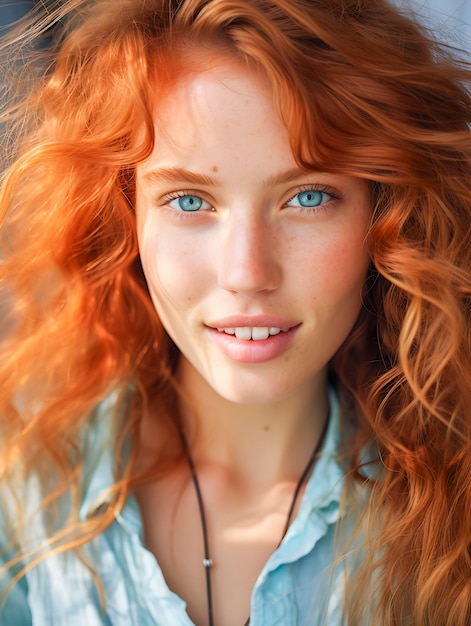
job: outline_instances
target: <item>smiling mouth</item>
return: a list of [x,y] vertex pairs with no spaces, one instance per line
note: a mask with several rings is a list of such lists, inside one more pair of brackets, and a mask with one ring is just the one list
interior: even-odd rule
[[264,327],[234,327],[232,328],[217,328],[218,332],[230,335],[234,335],[237,339],[246,340],[262,341],[267,339],[271,336],[277,335],[283,332],[287,332],[290,328]]

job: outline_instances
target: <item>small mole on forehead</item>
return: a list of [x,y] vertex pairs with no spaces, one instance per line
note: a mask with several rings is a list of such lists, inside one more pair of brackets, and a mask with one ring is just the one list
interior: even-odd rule
[[264,427],[264,431],[267,432],[270,430],[270,426],[269,425],[265,425]]
[[218,167],[215,165],[214,165],[211,167],[211,171],[216,173],[217,171],[218,173]]

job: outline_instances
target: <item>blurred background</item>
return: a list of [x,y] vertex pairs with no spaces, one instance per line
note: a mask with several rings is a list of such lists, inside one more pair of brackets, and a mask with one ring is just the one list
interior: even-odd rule
[[410,7],[419,14],[424,21],[435,31],[440,39],[467,50],[471,53],[471,0],[394,0],[396,5]]
[[33,6],[34,0],[0,0],[0,26],[4,27],[14,22],[27,12]]
[[[471,0],[393,0],[397,5],[415,10],[421,17],[437,34],[442,39],[461,48],[471,50]],[[48,0],[0,0],[0,27],[4,28],[18,19],[32,7],[35,1],[47,4]]]

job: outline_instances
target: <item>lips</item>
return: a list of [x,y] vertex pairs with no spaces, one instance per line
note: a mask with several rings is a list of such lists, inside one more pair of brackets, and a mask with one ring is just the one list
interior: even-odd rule
[[267,328],[269,331],[273,329],[275,335],[277,329],[281,331],[286,331],[294,327],[299,325],[299,320],[292,319],[266,314],[247,315],[237,314],[209,321],[205,325],[211,328],[223,330],[229,334],[235,334],[235,329],[251,329],[258,328],[263,329]]
[[291,345],[297,330],[302,325],[298,322],[273,316],[261,315],[257,316],[233,316],[214,321],[207,325],[208,330],[215,343],[224,354],[231,359],[243,363],[263,363],[281,356]]
[[217,328],[218,332],[225,333],[229,335],[235,335],[236,339],[260,341],[268,339],[268,337],[277,335],[281,332],[286,332],[289,328],[282,329],[277,327],[261,327],[257,326],[249,327],[245,326],[241,327]]

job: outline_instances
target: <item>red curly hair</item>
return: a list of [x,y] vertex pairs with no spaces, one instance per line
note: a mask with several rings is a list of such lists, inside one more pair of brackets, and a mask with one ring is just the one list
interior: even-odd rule
[[[263,72],[272,85],[274,101],[291,137],[293,153],[300,167],[359,177],[371,182],[374,212],[368,239],[371,261],[362,314],[332,364],[356,427],[347,449],[352,484],[363,476],[364,451],[373,441],[379,453],[363,525],[373,519],[359,570],[348,586],[348,624],[363,626],[369,618],[383,625],[469,626],[471,619],[471,158],[469,68],[446,47],[433,42],[414,20],[383,0],[67,0],[44,16],[34,16],[2,46],[3,85],[10,85],[9,106],[4,113],[7,165],[0,197],[0,269],[3,318],[0,371],[1,476],[14,494],[19,482],[34,473],[55,485],[43,502],[44,508],[66,492],[73,497],[69,525],[51,535],[50,551],[76,548],[104,529],[113,520],[113,508],[80,525],[75,515],[80,501],[80,437],[95,407],[113,392],[116,397],[116,419],[125,412],[124,430],[116,444],[118,460],[125,437],[154,403],[167,415],[170,438],[175,391],[172,379],[172,348],[151,304],[139,262],[134,213],[135,167],[153,151],[152,92],[163,93],[191,63],[191,49],[218,46]],[[116,481],[114,510],[119,509],[134,486],[135,447]],[[48,49],[21,65],[34,38],[56,24]],[[29,567],[44,556],[31,552]],[[22,503],[18,500],[16,513],[21,522]]]

